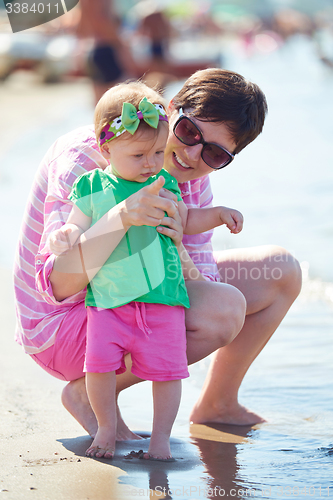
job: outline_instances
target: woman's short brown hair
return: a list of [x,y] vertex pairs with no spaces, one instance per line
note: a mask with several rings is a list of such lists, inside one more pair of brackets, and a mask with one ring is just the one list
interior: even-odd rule
[[[94,120],[96,138],[98,143],[102,131],[105,126],[121,115],[123,103],[126,102],[130,103],[138,109],[140,101],[145,97],[154,104],[160,104],[166,109],[166,103],[162,96],[155,90],[140,81],[127,81],[127,82],[116,85],[103,94],[95,109]],[[149,127],[142,119],[140,122],[139,129]]]
[[190,115],[204,121],[225,123],[229,130],[236,145],[234,154],[238,153],[261,133],[268,108],[265,95],[257,85],[247,80],[242,76],[232,71],[216,68],[210,68],[205,70],[200,70],[193,74],[185,83],[182,88],[172,100],[173,104],[176,109],[182,108],[188,111]]

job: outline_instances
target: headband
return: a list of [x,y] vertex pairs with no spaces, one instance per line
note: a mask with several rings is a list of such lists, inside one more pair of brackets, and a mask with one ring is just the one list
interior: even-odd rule
[[142,119],[150,126],[157,129],[159,121],[164,121],[168,122],[166,112],[162,105],[158,104],[152,104],[145,96],[139,104],[139,110],[136,109],[135,106],[127,102],[123,102],[122,112],[121,116],[117,117],[110,123],[105,126],[102,130],[99,141],[100,145],[110,141],[127,131],[132,135],[135,133]]

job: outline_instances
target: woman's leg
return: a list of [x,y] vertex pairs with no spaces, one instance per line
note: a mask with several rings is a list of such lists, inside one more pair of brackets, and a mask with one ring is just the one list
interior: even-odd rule
[[[239,250],[235,250],[218,253],[217,261],[222,280],[234,286],[242,292],[247,302],[247,315],[243,328],[234,340],[229,344],[215,352],[205,383],[198,401],[192,411],[190,420],[195,423],[202,423],[210,421],[224,423],[243,425],[250,425],[264,421],[261,417],[249,411],[238,403],[238,389],[248,369],[270,338],[286,314],[291,305],[299,294],[301,287],[301,271],[298,263],[293,256],[280,247],[269,246]],[[205,316],[208,324],[210,316]]]
[[169,440],[173,424],[177,414],[180,402],[181,394],[181,380],[171,380],[173,381],[153,382],[153,392],[154,412],[152,433],[151,435],[147,458],[152,457],[162,459],[166,459],[171,458],[170,444]]
[[61,399],[62,403],[65,408],[88,433],[91,437],[95,437],[97,432],[98,426],[96,417],[91,407],[86,390],[85,376],[69,382],[63,389]]
[[87,392],[91,406],[96,416],[98,424],[98,429],[95,437],[91,445],[86,451],[86,456],[97,457],[112,458],[115,450],[116,434],[116,400],[115,396],[116,386],[116,379],[115,372],[109,372],[107,373],[86,373],[86,382]]
[[242,328],[245,320],[246,308],[246,302],[242,293],[231,285],[207,281],[187,281],[186,284],[190,300],[191,308],[185,310],[185,317],[187,340],[187,357],[189,365],[198,361],[204,358],[219,348],[228,344],[235,338]]

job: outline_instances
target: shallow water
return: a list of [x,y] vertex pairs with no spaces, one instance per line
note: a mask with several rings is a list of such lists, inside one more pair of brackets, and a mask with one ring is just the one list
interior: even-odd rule
[[[212,434],[208,440],[201,437],[207,429],[193,429],[189,439],[187,419],[190,407],[198,396],[210,360],[205,360],[191,368],[191,377],[184,385],[184,397],[174,433],[175,439],[183,442],[193,460],[186,471],[159,467],[159,472],[127,476],[125,483],[145,490],[151,485],[167,485],[171,493],[164,498],[218,498],[223,496],[237,498],[326,498],[333,495],[332,469],[333,451],[333,357],[332,350],[333,324],[333,268],[330,261],[333,251],[332,235],[333,181],[332,119],[333,111],[333,75],[317,61],[311,45],[305,39],[295,39],[289,45],[269,55],[256,55],[247,60],[234,46],[225,58],[226,67],[238,71],[259,84],[266,93],[269,105],[269,114],[263,135],[236,158],[232,166],[213,174],[215,203],[241,209],[245,218],[244,230],[239,236],[229,235],[223,227],[215,232],[214,247],[220,249],[274,243],[288,248],[302,263],[305,279],[303,291],[274,336],[249,371],[242,386],[240,396],[242,402],[267,418],[267,423],[255,429],[208,429]],[[17,114],[24,123],[25,134],[21,134],[19,148],[15,139],[15,127],[6,129],[3,117],[1,131],[7,133],[0,149],[0,218],[3,238],[0,250],[0,267],[11,267],[22,214],[36,166],[46,150],[57,136],[75,127],[91,121],[92,110],[87,89],[75,93],[66,86],[48,90],[43,102],[49,106],[50,123],[38,123],[38,109],[30,117],[27,103]],[[124,403],[124,415],[137,428],[137,415],[132,415],[130,400]],[[9,88],[2,84],[0,91],[3,100]],[[140,497],[152,498],[151,493],[143,492]],[[31,92],[23,88],[20,95]],[[175,89],[169,88],[170,96]]]

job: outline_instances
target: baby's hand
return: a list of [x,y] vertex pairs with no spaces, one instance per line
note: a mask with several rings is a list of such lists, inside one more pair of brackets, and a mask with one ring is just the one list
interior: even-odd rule
[[48,241],[48,245],[52,253],[58,256],[69,250],[71,247],[69,235],[72,231],[72,228],[61,228],[56,230],[50,234]]
[[243,226],[243,216],[239,211],[225,207],[220,207],[221,211],[220,212],[220,218],[222,222],[222,224],[225,224],[229,229],[231,233],[236,234],[240,232],[242,230]]

